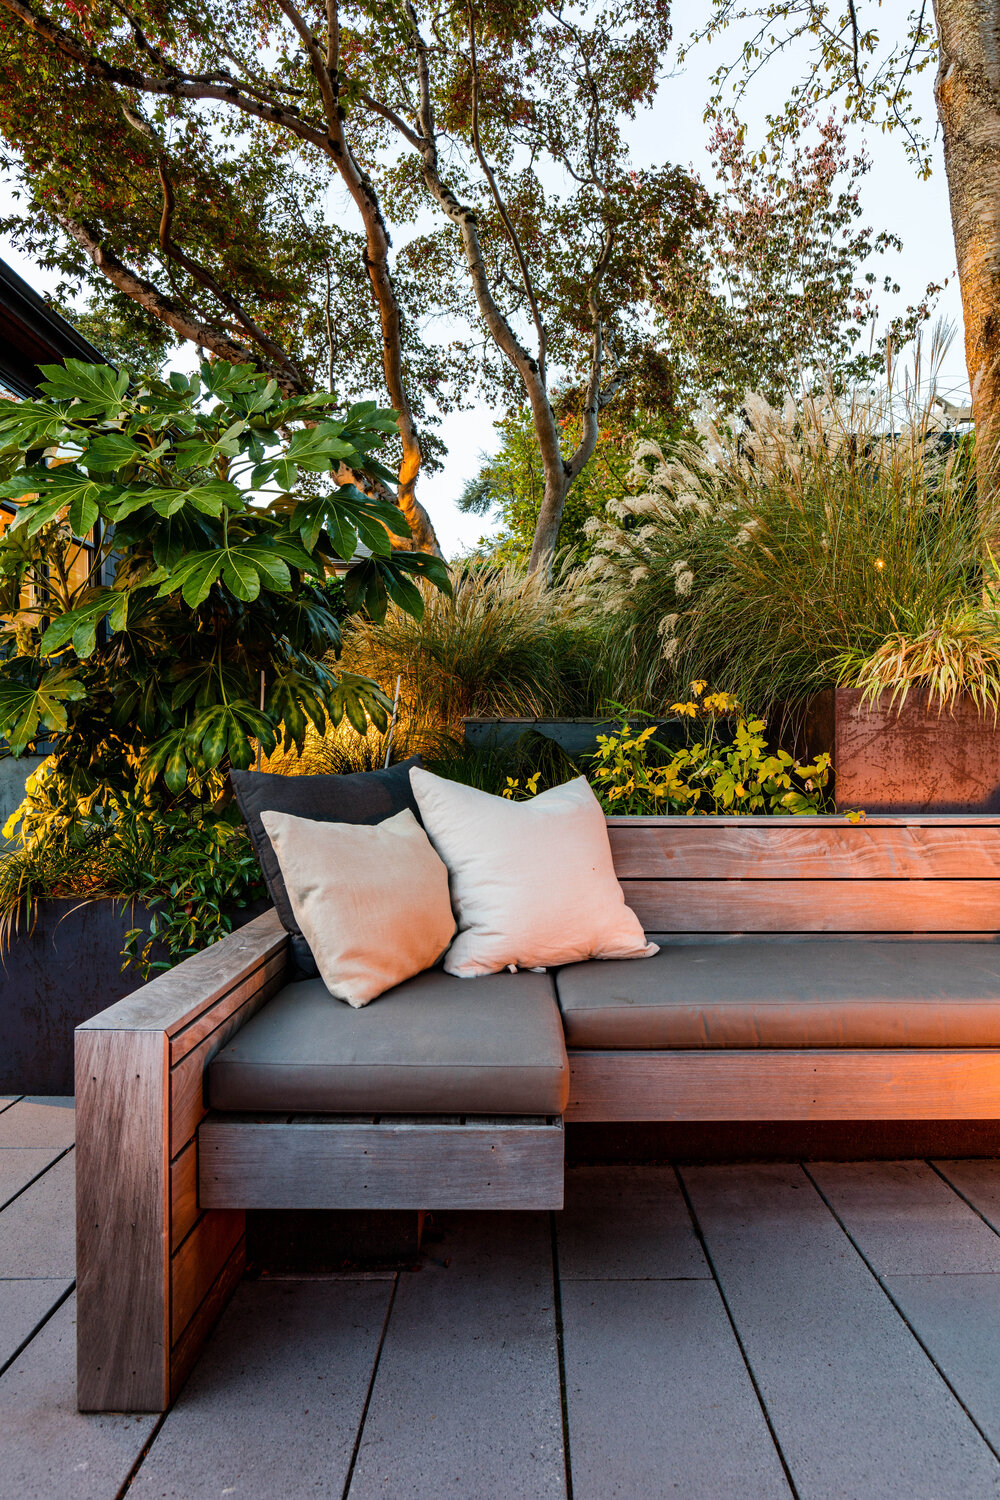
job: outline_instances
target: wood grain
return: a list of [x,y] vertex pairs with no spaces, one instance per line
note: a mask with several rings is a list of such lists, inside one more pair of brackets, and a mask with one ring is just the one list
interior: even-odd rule
[[648,1052],[570,1052],[571,1086],[565,1121],[743,1120],[984,1119],[1000,1117],[1000,1050],[840,1049],[798,1051],[706,1049],[698,1051]]
[[203,1040],[212,1033],[225,1016],[237,1010],[249,998],[264,993],[269,998],[283,982],[287,966],[287,954],[281,950],[255,970],[251,975],[221,997],[208,1010],[201,1012],[191,1024],[170,1037],[170,1065],[176,1065]]
[[229,996],[223,997],[217,1004],[218,1024],[170,1070],[170,1155],[176,1155],[193,1136],[208,1110],[204,1099],[204,1079],[209,1062],[226,1043],[266,1002],[283,985],[283,974],[277,974],[263,982],[262,988],[247,995],[236,1009],[229,1009]]
[[171,1350],[170,1361],[170,1399],[174,1400],[188,1377],[206,1339],[239,1283],[246,1265],[245,1237],[241,1236],[204,1299]]
[[751,817],[733,820],[665,818],[661,826],[636,826],[609,821],[609,837],[619,879],[717,880],[722,879],[820,880],[839,879],[1000,879],[1000,828],[948,824],[931,826],[916,820],[908,826],[850,825],[841,820],[833,824],[806,817],[786,821]]
[[173,1036],[195,1023],[202,1012],[207,1010],[273,957],[288,950],[288,937],[273,908],[210,947],[192,956],[84,1023],[80,1030],[154,1030]]
[[209,1057],[284,981],[288,937],[270,912],[99,1015],[77,1030],[77,1102],[79,1317],[78,1326],[79,1402],[82,1410],[163,1410],[243,1269],[243,1212],[200,1214],[197,1202],[197,1126],[203,1114],[202,1074]]
[[975,932],[1000,930],[1000,880],[847,881],[693,880],[688,881],[622,880],[625,899],[647,931],[664,933],[789,932]]
[[161,1033],[83,1031],[76,1038],[76,1109],[78,1341],[77,1401],[81,1410],[159,1411],[168,1399],[167,1257],[169,1253],[166,1142],[166,1043]]
[[241,1212],[203,1213],[173,1256],[171,1262],[171,1342],[176,1343],[219,1275],[244,1233],[245,1215]]
[[190,1231],[199,1215],[197,1195],[197,1140],[190,1140],[180,1154],[170,1164],[170,1196],[171,1252],[175,1250]]
[[204,1208],[299,1209],[548,1209],[562,1207],[564,1155],[562,1121],[470,1120],[464,1124],[385,1120],[377,1124],[232,1121],[220,1113],[209,1117],[199,1130],[200,1202]]

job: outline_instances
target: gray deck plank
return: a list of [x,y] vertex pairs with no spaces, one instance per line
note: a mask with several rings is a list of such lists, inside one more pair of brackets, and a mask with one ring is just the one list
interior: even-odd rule
[[35,1177],[55,1161],[60,1154],[60,1148],[44,1147],[0,1148],[0,1210]]
[[74,1219],[75,1171],[74,1152],[70,1152],[58,1161],[0,1213],[0,1278],[73,1278],[75,1274],[75,1228]]
[[154,1416],[81,1416],[76,1410],[75,1383],[75,1300],[72,1296],[62,1305],[0,1379],[0,1428],[3,1456],[0,1465],[0,1500],[59,1500],[59,1496],[80,1500],[114,1500],[154,1427]]
[[200,1360],[144,1460],[129,1493],[129,1500],[205,1500],[232,1494],[240,1500],[283,1500],[305,1495],[341,1500],[391,1290],[391,1280],[340,1280],[260,1281],[243,1284],[211,1337]]
[[446,1238],[437,1253],[449,1266],[426,1265],[419,1273],[403,1273],[390,1320],[351,1488],[349,1500],[564,1500],[566,1494],[549,1220],[548,1214],[478,1214],[440,1216]]
[[927,1163],[919,1161],[853,1163],[810,1163],[807,1169],[879,1275],[1000,1273],[1000,1239]]
[[951,1185],[969,1201],[996,1231],[1000,1234],[1000,1160],[973,1160],[943,1160],[933,1163]]
[[565,1209],[556,1215],[560,1280],[588,1279],[705,1278],[710,1276],[672,1167],[587,1166],[571,1168],[566,1172]]
[[714,1500],[730,1496],[745,1500],[777,1500],[791,1493],[719,1294],[713,1281],[568,1281],[562,1289],[566,1382],[574,1500],[624,1500],[673,1494],[692,1500]]
[[72,1284],[68,1279],[24,1279],[20,1280],[0,1280],[0,1369],[6,1364]]
[[711,1256],[801,1500],[979,1500],[1000,1495],[1000,1466],[800,1168],[781,1165],[686,1168],[682,1171]]
[[72,1098],[45,1098],[25,1097],[18,1100],[0,1114],[0,1147],[51,1147],[64,1148],[74,1144],[74,1102]]

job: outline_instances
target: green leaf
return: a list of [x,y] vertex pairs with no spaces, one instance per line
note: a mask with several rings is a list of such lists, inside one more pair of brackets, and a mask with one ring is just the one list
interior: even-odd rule
[[225,552],[222,573],[223,582],[239,600],[250,603],[260,595],[260,576],[254,561],[245,555],[245,549],[232,549]]
[[79,459],[78,464],[89,472],[110,473],[139,462],[144,456],[144,450],[131,439],[116,433],[108,433],[100,436],[89,444]]
[[102,409],[121,404],[128,390],[128,376],[125,371],[113,371],[109,365],[66,359],[63,365],[43,365],[38,367],[44,378],[39,388],[55,401],[71,400]]
[[24,659],[16,659],[6,664],[10,670],[0,677],[0,734],[5,736],[14,755],[20,755],[41,732],[60,733],[66,730],[68,721],[65,704],[83,699],[86,690],[83,683],[73,675],[72,667],[55,667],[41,673],[34,682],[17,677],[15,673],[23,670]]

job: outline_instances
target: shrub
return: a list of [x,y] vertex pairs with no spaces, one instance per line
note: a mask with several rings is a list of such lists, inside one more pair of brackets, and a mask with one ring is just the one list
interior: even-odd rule
[[959,602],[972,606],[981,588],[981,561],[989,522],[977,509],[967,442],[948,447],[929,432],[930,411],[913,403],[902,426],[888,394],[875,401],[858,396],[844,404],[814,396],[779,411],[748,395],[744,427],[706,424],[702,444],[682,445],[666,454],[649,444],[636,451],[635,492],[595,534],[595,555],[588,567],[590,596],[613,618],[608,646],[619,680],[633,684],[635,703],[652,710],[696,670],[729,683],[742,702],[757,712],[835,684],[847,661],[864,662],[891,637],[921,635]]
[[[391,604],[381,622],[358,615],[346,627],[342,663],[352,671],[374,679],[391,698],[401,676],[400,713],[394,744],[394,754],[451,755],[461,735],[461,719],[467,716],[545,717],[586,715],[600,689],[597,675],[601,648],[600,632],[579,602],[579,591],[570,583],[550,590],[514,568],[475,564],[453,568],[451,596],[424,586],[424,611],[419,621]],[[349,748],[346,736],[334,736],[333,745]]]
[[766,721],[738,716],[731,735],[722,740],[718,731],[719,720],[733,716],[739,706],[730,694],[704,695],[705,682],[695,681],[688,701],[672,704],[672,710],[703,725],[701,737],[677,750],[656,743],[654,724],[633,732],[628,715],[623,714],[618,734],[599,737],[599,748],[587,773],[605,812],[630,815],[669,814],[701,815],[816,814],[823,811],[830,770],[830,755],[821,754],[810,764],[802,764],[786,751],[769,749],[765,735]]

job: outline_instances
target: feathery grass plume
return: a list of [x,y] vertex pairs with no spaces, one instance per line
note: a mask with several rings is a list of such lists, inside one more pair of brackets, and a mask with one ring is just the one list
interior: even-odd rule
[[454,567],[452,597],[426,588],[424,617],[418,622],[391,604],[382,622],[358,616],[345,625],[341,667],[369,676],[393,690],[397,676],[402,676],[399,715],[392,751],[397,759],[419,752],[433,759],[449,756],[461,738],[463,716],[537,717],[586,714],[603,688],[598,679],[601,634],[580,602],[580,589],[569,580],[551,589],[514,568],[475,564]]
[[588,594],[614,621],[607,640],[617,678],[633,685],[632,702],[654,709],[691,676],[726,682],[750,711],[761,712],[838,682],[849,659],[860,666],[892,638],[914,639],[980,601],[984,550],[995,523],[977,507],[970,438],[943,432],[933,404],[936,376],[948,334],[936,331],[927,359],[918,345],[915,369],[900,375],[890,361],[884,390],[836,399],[831,392],[811,391],[777,409],[750,392],[737,421],[705,420],[699,440],[663,452],[648,444],[637,451],[633,472],[635,495],[625,503],[623,521],[602,524],[588,571]]

